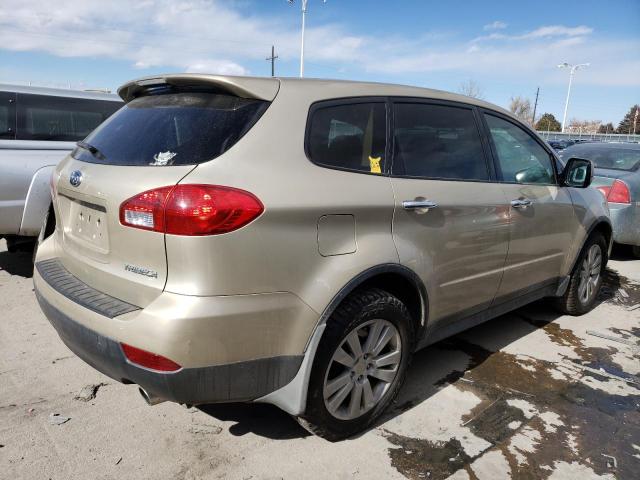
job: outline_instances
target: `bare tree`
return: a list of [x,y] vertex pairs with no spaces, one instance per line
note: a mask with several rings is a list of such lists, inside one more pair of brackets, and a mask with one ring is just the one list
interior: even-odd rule
[[511,97],[509,106],[509,110],[517,117],[522,121],[528,124],[531,124],[532,109],[531,102],[529,99],[519,96]]
[[475,81],[471,79],[462,82],[458,88],[458,92],[464,95],[475,98],[483,99],[483,91],[479,84]]
[[567,128],[569,132],[576,133],[588,134],[592,134],[597,133],[602,123],[601,120],[581,120],[573,118],[571,119]]

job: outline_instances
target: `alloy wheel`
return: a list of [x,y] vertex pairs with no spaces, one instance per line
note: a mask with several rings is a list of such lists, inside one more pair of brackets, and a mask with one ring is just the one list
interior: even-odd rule
[[601,247],[597,244],[593,244],[589,249],[582,263],[580,271],[580,280],[578,290],[578,295],[580,300],[584,305],[590,302],[597,292],[597,286],[600,279],[602,264],[602,254]]
[[341,420],[352,420],[365,414],[381,401],[398,374],[402,355],[402,344],[399,330],[390,322],[383,319],[374,319],[356,327],[346,335],[332,356],[325,377],[323,391],[325,405],[330,414]]

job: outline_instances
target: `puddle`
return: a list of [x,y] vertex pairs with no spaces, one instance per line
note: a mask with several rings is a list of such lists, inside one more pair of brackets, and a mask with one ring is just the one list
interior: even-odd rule
[[606,269],[604,276],[604,280],[598,298],[599,301],[621,306],[627,308],[631,308],[638,311],[640,316],[640,285],[610,269]]
[[[573,332],[548,321],[531,319],[524,315],[517,315],[535,329],[541,329],[552,342],[563,347],[569,347],[575,356],[554,362],[499,351],[493,352],[459,337],[442,342],[433,348],[462,352],[470,358],[467,370],[453,370],[434,382],[435,389],[450,388],[472,393],[482,401],[459,420],[469,433],[489,443],[491,447],[473,456],[469,455],[457,438],[439,442],[404,436],[388,431],[383,434],[394,447],[388,448],[392,465],[408,479],[445,478],[462,469],[474,479],[471,463],[491,451],[502,454],[508,463],[514,479],[548,478],[558,462],[575,463],[587,466],[599,475],[613,474],[618,478],[635,478],[640,465],[634,445],[640,444],[640,386],[633,383],[634,377],[620,370],[611,359],[617,348],[587,348]],[[420,406],[421,399],[409,399],[396,409],[407,409]],[[611,466],[610,457],[616,457],[616,467]]]
[[391,443],[400,448],[390,448],[389,453],[392,465],[407,478],[414,479],[421,479],[440,480],[445,479],[466,465],[470,463],[470,457],[465,453],[458,439],[452,439],[446,442],[431,442],[427,440],[411,438],[385,431],[384,436]]

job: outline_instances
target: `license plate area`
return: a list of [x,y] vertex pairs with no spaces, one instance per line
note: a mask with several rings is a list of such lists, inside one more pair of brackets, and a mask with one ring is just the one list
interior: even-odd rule
[[109,249],[109,243],[107,225],[107,213],[104,207],[75,199],[70,202],[69,215],[69,234],[76,241],[97,250],[101,253],[108,253]]

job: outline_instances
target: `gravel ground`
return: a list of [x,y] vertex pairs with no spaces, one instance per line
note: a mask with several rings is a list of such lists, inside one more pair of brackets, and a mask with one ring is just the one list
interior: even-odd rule
[[533,478],[574,479],[606,478],[635,479],[640,468],[640,348],[635,346],[640,339],[640,260],[634,260],[623,251],[615,252],[597,309],[581,318],[559,316],[544,302],[535,303],[417,353],[399,399],[377,426],[353,439],[333,444],[307,434],[295,421],[277,409],[264,405],[217,405],[198,409],[167,403],[148,408],[133,386],[121,385],[91,369],[65,347],[38,308],[33,292],[28,255],[8,254],[4,241],[0,241],[0,477],[10,479],[252,479],[353,478],[470,479]]

